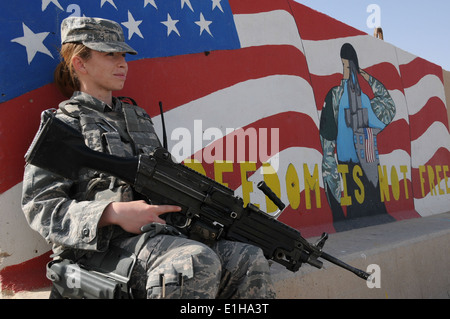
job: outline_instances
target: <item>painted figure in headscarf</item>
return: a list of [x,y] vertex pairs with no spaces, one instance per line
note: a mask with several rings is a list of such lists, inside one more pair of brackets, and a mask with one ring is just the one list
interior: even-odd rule
[[[332,211],[334,225],[337,231],[386,222],[393,220],[386,210],[385,206],[380,197],[380,189],[378,173],[379,159],[377,135],[393,120],[396,112],[395,104],[388,91],[383,84],[360,68],[357,53],[351,44],[346,43],[342,47],[340,53],[343,65],[343,77],[339,86],[332,88],[327,94],[321,115],[320,128],[320,135],[323,152],[322,170],[325,189],[328,201]],[[374,97],[370,99],[361,89],[360,82],[363,79],[367,81],[373,92]],[[347,206],[345,214],[342,206]],[[376,215],[376,219],[363,217],[372,217]]]

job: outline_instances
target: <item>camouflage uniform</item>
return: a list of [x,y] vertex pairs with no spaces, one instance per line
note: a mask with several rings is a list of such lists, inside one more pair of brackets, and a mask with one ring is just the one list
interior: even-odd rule
[[[118,226],[97,227],[100,218],[107,205],[114,201],[128,201],[139,199],[130,186],[116,177],[101,172],[85,169],[80,170],[78,181],[70,180],[33,165],[26,165],[23,186],[22,207],[30,226],[52,244],[56,255],[70,256],[73,260],[88,266],[93,260],[106,258],[108,252],[118,247],[136,255],[137,259],[131,272],[123,275],[129,276],[129,287],[135,297],[146,298],[275,298],[271,282],[269,265],[259,248],[238,242],[220,241],[210,247],[198,242],[187,239],[170,226],[157,224],[152,231],[139,235],[129,234]],[[149,151],[160,144],[154,130],[152,121],[143,109],[114,98],[112,107],[85,93],[75,92],[71,99],[60,104],[56,116],[82,133],[88,146],[94,150],[125,157]],[[74,20],[65,24],[74,28],[84,23]],[[103,20],[96,19],[95,23],[101,24]]]

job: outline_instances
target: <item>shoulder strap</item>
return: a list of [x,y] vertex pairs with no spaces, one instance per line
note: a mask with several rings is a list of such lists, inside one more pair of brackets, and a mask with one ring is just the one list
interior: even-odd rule
[[138,105],[134,99],[130,97],[120,96],[116,98],[120,100],[120,101],[124,103],[129,104],[136,106]]

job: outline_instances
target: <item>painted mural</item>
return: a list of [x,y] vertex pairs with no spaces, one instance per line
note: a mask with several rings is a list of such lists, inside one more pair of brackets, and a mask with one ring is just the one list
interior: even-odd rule
[[[300,230],[307,237],[408,218],[426,216],[447,211],[450,194],[450,144],[442,68],[291,0],[147,0],[137,1],[115,0],[41,0],[23,7],[20,2],[1,1],[1,39],[0,118],[0,226],[1,274],[5,285],[14,272],[34,264],[41,267],[48,258],[49,245],[28,228],[20,208],[21,185],[24,162],[23,157],[37,129],[41,111],[56,106],[65,99],[52,84],[52,71],[58,63],[59,27],[62,20],[71,15],[96,16],[115,20],[122,25],[127,40],[139,55],[128,57],[129,76],[126,87],[116,95],[133,97],[152,116],[158,133],[163,137],[159,104],[163,105],[169,149],[179,161],[235,190],[247,202],[253,202],[272,215],[277,209],[255,186],[263,179],[288,207],[278,219]],[[17,232],[22,233],[22,240],[17,240]],[[24,248],[24,241],[34,243]]]
[[[332,88],[327,94],[321,115],[320,134],[323,152],[322,176],[329,205],[332,211],[334,225],[338,225],[340,221],[369,217],[375,215],[383,215],[384,221],[392,221],[380,196],[379,172],[380,160],[378,145],[378,136],[392,121],[396,112],[395,102],[382,83],[359,67],[358,55],[351,44],[345,43],[339,51],[343,66],[343,76],[339,85]],[[371,100],[361,87],[360,80],[366,81],[370,88]],[[348,207],[345,215],[342,208],[343,204]],[[344,190],[340,189],[342,183]]]

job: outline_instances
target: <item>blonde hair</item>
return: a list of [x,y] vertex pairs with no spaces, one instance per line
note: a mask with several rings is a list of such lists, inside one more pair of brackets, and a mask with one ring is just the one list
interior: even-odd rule
[[60,52],[61,61],[56,68],[54,74],[54,81],[57,87],[61,93],[67,97],[71,97],[74,91],[78,91],[80,88],[80,84],[73,66],[72,61],[73,57],[78,56],[84,60],[88,60],[91,56],[91,49],[80,43],[66,43],[62,45]]

